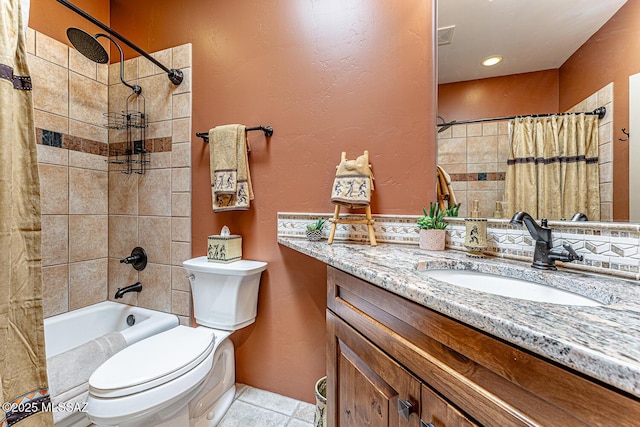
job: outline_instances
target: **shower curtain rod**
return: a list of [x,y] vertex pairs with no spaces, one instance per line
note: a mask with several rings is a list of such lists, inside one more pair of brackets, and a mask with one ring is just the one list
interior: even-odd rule
[[487,118],[470,120],[462,121],[453,121],[444,123],[440,123],[435,126],[440,127],[449,127],[454,125],[463,124],[469,124],[474,123],[495,121],[510,120],[520,117],[547,117],[556,115],[577,114],[593,115],[597,115],[600,120],[603,119],[606,113],[606,107],[600,107],[590,112],[576,113],[563,113],[537,114],[529,115],[511,116],[507,116],[491,118]]
[[[273,134],[273,128],[270,126],[265,126],[261,125],[259,126],[246,128],[245,131],[249,132],[250,131],[256,131],[258,130],[263,131],[266,137],[271,137]],[[202,138],[205,143],[209,143],[209,133],[207,132],[198,132],[195,136]]]
[[175,69],[170,69],[165,66],[146,52],[132,42],[86,12],[73,4],[65,0],[56,0],[61,4],[110,34],[153,63],[167,73],[171,82],[177,86],[180,85],[183,79],[183,74],[181,70]]

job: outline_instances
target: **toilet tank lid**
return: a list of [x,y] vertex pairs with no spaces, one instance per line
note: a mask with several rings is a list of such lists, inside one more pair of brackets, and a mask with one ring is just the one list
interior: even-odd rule
[[229,263],[217,263],[209,262],[206,256],[202,256],[196,258],[190,259],[183,262],[183,266],[187,271],[194,272],[202,272],[216,274],[243,276],[244,275],[249,275],[265,271],[267,264],[266,262],[247,260],[241,260]]

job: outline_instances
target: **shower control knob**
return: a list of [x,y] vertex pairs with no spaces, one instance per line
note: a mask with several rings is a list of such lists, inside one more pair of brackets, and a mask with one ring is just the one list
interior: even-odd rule
[[124,258],[120,260],[120,263],[131,264],[135,270],[139,271],[144,270],[147,264],[147,257],[146,252],[143,248],[139,247],[135,247],[132,251],[130,256]]

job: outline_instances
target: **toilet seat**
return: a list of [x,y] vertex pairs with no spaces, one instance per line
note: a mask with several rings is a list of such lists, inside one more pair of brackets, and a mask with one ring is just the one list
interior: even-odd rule
[[90,394],[98,398],[111,398],[128,396],[149,390],[174,380],[193,370],[210,356],[215,346],[215,336],[214,331],[204,328],[192,328],[184,326],[177,327],[138,342],[117,353],[100,366],[91,376],[89,380]]

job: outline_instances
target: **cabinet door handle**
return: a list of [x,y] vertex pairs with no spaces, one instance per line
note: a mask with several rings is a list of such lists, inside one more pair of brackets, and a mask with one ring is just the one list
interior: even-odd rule
[[408,421],[409,417],[413,410],[413,404],[408,401],[405,401],[398,399],[398,411],[401,416],[406,420]]
[[421,420],[420,425],[421,423],[421,427],[435,427],[435,425],[434,424],[429,422],[430,423],[424,422],[426,421]]

